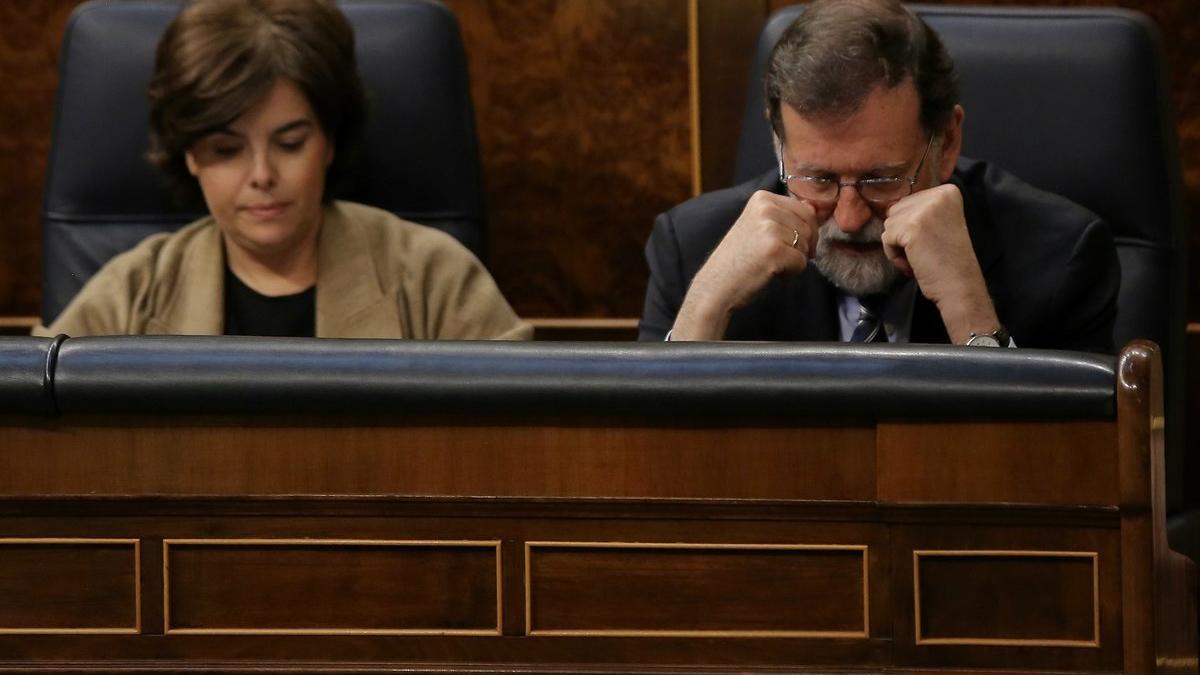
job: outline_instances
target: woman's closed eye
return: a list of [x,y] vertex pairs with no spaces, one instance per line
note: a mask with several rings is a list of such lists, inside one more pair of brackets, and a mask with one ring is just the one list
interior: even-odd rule
[[307,134],[297,137],[293,137],[279,138],[276,142],[279,147],[286,152],[291,153],[299,152],[304,146],[308,138]]
[[219,158],[226,159],[235,157],[243,151],[243,145],[239,144],[219,144],[213,144],[211,148],[214,155]]

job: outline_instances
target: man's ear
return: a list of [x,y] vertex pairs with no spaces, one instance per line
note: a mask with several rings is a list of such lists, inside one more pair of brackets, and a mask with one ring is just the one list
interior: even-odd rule
[[191,150],[186,150],[184,154],[185,162],[188,170],[191,175],[195,177],[198,173],[198,166],[193,153]]
[[952,113],[951,118],[942,133],[941,150],[938,167],[938,178],[940,184],[948,181],[954,170],[962,147],[962,134],[965,112],[962,106],[956,104]]

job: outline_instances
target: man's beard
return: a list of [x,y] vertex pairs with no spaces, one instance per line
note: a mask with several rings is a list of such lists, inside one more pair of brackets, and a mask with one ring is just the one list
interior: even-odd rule
[[[831,215],[820,227],[816,255],[813,262],[822,275],[832,283],[848,293],[859,297],[888,291],[899,277],[901,272],[883,255],[881,239],[884,228],[883,221],[874,216],[858,231],[851,234],[844,233]],[[841,242],[879,245],[878,253],[857,254],[846,252],[833,245],[834,242]]]

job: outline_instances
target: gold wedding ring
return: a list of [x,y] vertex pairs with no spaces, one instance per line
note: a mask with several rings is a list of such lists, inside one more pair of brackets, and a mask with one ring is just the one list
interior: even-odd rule
[[798,248],[798,244],[800,237],[800,233],[794,229],[793,232],[793,238],[790,245],[794,249]]

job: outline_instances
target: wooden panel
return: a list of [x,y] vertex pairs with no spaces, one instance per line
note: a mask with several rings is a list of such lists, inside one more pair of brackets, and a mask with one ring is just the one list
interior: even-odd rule
[[[0,449],[0,464],[15,469],[0,473],[0,495],[63,494],[129,495],[144,494],[343,494],[812,499],[871,500],[874,495],[874,434],[871,428],[634,428],[582,423],[578,426],[369,426],[287,426],[288,421],[229,420],[227,428],[189,419],[171,423],[128,420],[130,424],[156,426],[14,427],[3,430],[8,441]],[[457,419],[452,424],[470,425],[468,420]]]
[[866,546],[640,544],[532,542],[527,547],[527,611],[529,635],[671,635],[737,637],[868,637],[869,588]]
[[978,424],[896,423],[878,425],[878,453],[879,499],[886,501],[907,502],[1003,502],[1056,504],[1118,504],[1115,423],[1102,422],[1053,423]]
[[540,341],[635,341],[638,333],[638,319],[563,319],[533,318],[528,320],[534,326],[534,340]]
[[700,95],[699,129],[701,158],[701,182],[704,192],[728,187],[732,184],[745,104],[745,98],[759,34],[769,15],[769,0],[703,0],[698,3],[698,47]]
[[4,213],[4,227],[0,229],[0,314],[37,314],[41,297],[40,268],[41,243],[39,214],[48,151],[62,29],[70,12],[82,0],[0,0],[0,102],[0,213]]
[[443,634],[498,634],[501,626],[499,542],[426,542],[315,540],[166,540],[164,558],[164,612],[166,633]]
[[913,551],[916,644],[978,644],[1050,646],[1099,646],[1099,572],[1096,552],[994,551]]
[[526,316],[638,316],[641,312],[647,275],[642,250],[655,215],[690,195],[691,165],[689,122],[687,2],[678,0],[448,0],[461,22],[468,56],[485,173],[491,253],[489,267],[519,314]]
[[117,539],[31,539],[0,539],[0,634],[23,633],[136,633],[140,630],[139,599],[139,549],[137,540]]
[[[1122,522],[1115,508],[1105,526],[980,524],[965,516],[959,523],[899,525],[892,529],[896,665],[923,668],[989,668],[1002,663],[1015,670],[1087,671],[1120,671],[1127,646],[1123,641],[1122,579],[1127,572],[1121,550]],[[1063,561],[1079,554],[1095,555],[1095,572],[1089,557],[1076,564]],[[1043,553],[1057,565],[1048,567],[1031,561]],[[935,558],[940,551],[950,555],[945,559]],[[1001,556],[1017,554],[1006,563]]]

